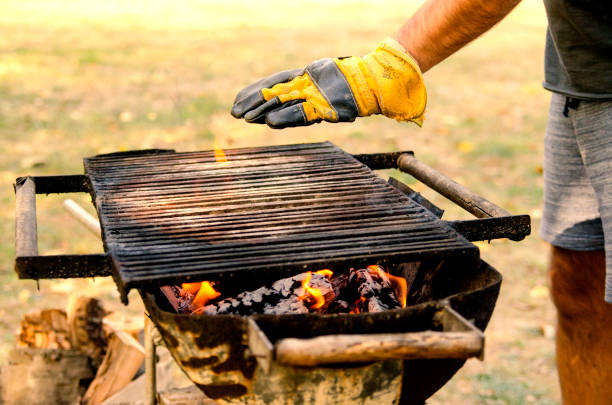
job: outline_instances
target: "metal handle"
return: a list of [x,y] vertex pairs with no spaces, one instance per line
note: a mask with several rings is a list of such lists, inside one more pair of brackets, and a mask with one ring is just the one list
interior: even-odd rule
[[349,363],[356,363],[394,359],[412,360],[417,359],[466,359],[472,357],[482,358],[484,351],[484,334],[449,306],[446,306],[435,314],[431,324],[441,326],[442,331],[424,331],[399,333],[351,334],[325,335],[312,338],[288,338],[280,339],[272,346],[253,321],[249,328],[249,348],[262,366],[269,362],[273,353],[277,362],[293,366],[314,366],[326,364]]
[[472,357],[478,357],[482,351],[483,343],[482,337],[472,332],[448,332],[425,331],[421,332],[384,334],[362,335],[330,335],[307,339],[286,338],[276,344],[276,358],[279,363],[296,366],[315,366],[325,364],[379,361],[393,359],[411,360],[420,359],[466,359]]
[[512,216],[509,212],[473,192],[434,169],[419,161],[413,156],[409,154],[403,154],[398,158],[397,165],[400,170],[409,174],[474,215],[479,218],[486,218]]
[[[402,153],[397,160],[398,169],[411,175],[478,218],[477,220],[446,221],[446,223],[470,241],[488,240],[500,238],[507,238],[514,241],[523,240],[531,231],[530,217],[526,215],[512,215],[507,211],[473,192],[434,169],[419,161],[412,154]],[[396,184],[392,184],[396,187],[402,189]]]
[[17,179],[15,186],[16,202],[16,209],[15,248],[16,256],[38,256],[37,235],[36,206],[35,185],[34,180],[30,177]]
[[16,203],[15,252],[15,269],[20,279],[70,278],[108,276],[112,275],[112,267],[110,258],[105,254],[69,255],[56,255],[38,256],[36,205],[36,194],[83,192],[89,192],[87,177],[80,175],[72,175],[70,176],[49,176],[35,177],[31,176],[18,178],[15,183]]

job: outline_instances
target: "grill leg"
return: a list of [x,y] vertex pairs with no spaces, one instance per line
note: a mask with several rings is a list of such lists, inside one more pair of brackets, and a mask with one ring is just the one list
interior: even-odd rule
[[147,313],[145,316],[145,361],[146,389],[145,405],[157,405],[156,371],[156,348],[155,337],[156,331],[154,326]]

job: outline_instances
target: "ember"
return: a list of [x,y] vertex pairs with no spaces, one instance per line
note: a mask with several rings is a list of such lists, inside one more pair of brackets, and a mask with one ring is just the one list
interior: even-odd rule
[[325,269],[314,272],[309,271],[289,278],[278,280],[271,285],[251,291],[246,291],[230,298],[218,299],[221,295],[210,282],[186,283],[172,289],[177,297],[179,305],[178,311],[183,313],[204,314],[233,314],[248,315],[256,313],[275,314],[308,313],[347,313],[378,312],[406,306],[406,280],[402,277],[393,276],[377,265],[372,265],[364,269],[350,269],[349,274],[334,274],[331,270]]
[[388,278],[392,286],[396,296],[400,303],[402,308],[406,307],[407,291],[407,282],[405,278],[395,276],[389,273],[384,271],[383,267],[376,265],[371,265],[366,268],[370,271],[378,274],[382,277],[384,276]]

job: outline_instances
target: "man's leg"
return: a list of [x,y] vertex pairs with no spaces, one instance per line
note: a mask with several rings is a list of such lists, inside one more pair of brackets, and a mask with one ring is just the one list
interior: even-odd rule
[[[605,302],[604,297],[612,303],[612,101],[581,101],[567,110],[567,98],[553,93],[545,139],[544,162],[544,205],[541,232],[542,238],[555,246],[552,251],[550,267],[553,299],[558,310],[557,359],[562,392],[565,405],[585,404],[612,405],[612,305]],[[608,270],[607,281],[609,287],[604,295],[606,260]]]
[[564,405],[612,405],[612,305],[604,301],[605,256],[603,250],[593,251],[577,251],[564,249],[552,246],[550,268],[552,298],[558,311],[557,318],[557,363]]

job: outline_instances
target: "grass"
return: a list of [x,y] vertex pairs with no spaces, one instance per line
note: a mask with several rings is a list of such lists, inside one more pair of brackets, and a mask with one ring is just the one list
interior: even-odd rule
[[[514,213],[532,213],[534,234],[519,244],[503,240],[480,244],[482,256],[505,275],[501,295],[487,334],[486,361],[470,361],[429,403],[434,404],[552,404],[559,400],[553,356],[553,341],[536,332],[553,322],[553,309],[547,297],[530,295],[530,291],[546,285],[546,245],[536,236],[540,213],[542,140],[546,119],[548,95],[541,87],[545,15],[540,1],[525,0],[513,14],[493,30],[426,74],[429,104],[423,129],[379,117],[362,118],[351,124],[327,124],[277,131],[233,119],[228,112],[236,94],[243,86],[279,70],[300,67],[320,57],[367,53],[383,38],[393,33],[420,3],[395,0],[382,2],[316,0],[308,6],[275,0],[262,4],[244,0],[222,1],[185,0],[179,3],[160,0],[122,2],[5,0],[0,18],[0,265],[0,363],[4,362],[23,312],[64,304],[69,293],[78,292],[101,296],[109,309],[141,318],[137,296],[132,296],[130,307],[120,305],[112,280],[40,281],[40,291],[33,281],[18,281],[13,271],[14,179],[24,174],[49,175],[82,173],[82,157],[129,149],[169,148],[181,151],[330,140],[351,153],[414,150],[418,158]],[[101,251],[101,244],[65,213],[61,206],[62,196],[38,197],[39,241],[41,253],[81,253]],[[401,178],[445,210],[447,219],[462,219],[470,216],[403,174]],[[91,210],[91,205],[84,196],[72,195]]]
[[483,403],[499,405],[525,405],[529,404],[540,405],[554,405],[552,401],[545,399],[541,399],[544,395],[538,389],[523,381],[518,381],[508,377],[497,374],[480,373],[472,378],[478,388],[474,396],[474,400],[478,403]]

